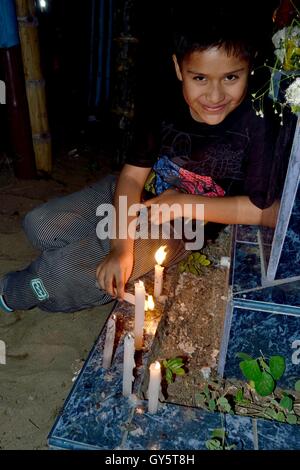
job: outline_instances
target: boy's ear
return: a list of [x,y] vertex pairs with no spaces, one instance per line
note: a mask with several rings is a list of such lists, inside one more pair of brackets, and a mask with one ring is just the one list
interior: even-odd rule
[[175,54],[173,54],[172,57],[175,67],[176,74],[178,79],[181,81],[182,81],[182,76],[179,64],[178,63],[177,58]]

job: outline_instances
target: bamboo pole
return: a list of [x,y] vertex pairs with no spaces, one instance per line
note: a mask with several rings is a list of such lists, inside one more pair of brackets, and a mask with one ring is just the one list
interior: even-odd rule
[[31,134],[30,120],[25,88],[25,84],[20,45],[14,0],[0,0],[0,60],[4,70],[6,90],[6,100],[8,123],[8,129],[10,141],[10,151],[12,151],[14,172],[17,177],[23,179],[33,179],[36,175],[35,160]]
[[33,143],[35,154],[36,166],[38,170],[50,173],[52,168],[52,152],[51,137],[49,129],[46,101],[45,83],[42,73],[40,59],[40,52],[38,34],[38,22],[35,16],[35,11],[34,0],[15,0],[21,45],[22,54],[27,96],[29,108]]

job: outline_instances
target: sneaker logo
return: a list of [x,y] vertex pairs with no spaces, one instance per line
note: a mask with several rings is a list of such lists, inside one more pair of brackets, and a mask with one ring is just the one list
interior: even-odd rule
[[46,289],[41,279],[37,278],[32,280],[31,280],[30,284],[33,291],[37,298],[41,301],[45,300],[49,298],[49,294]]

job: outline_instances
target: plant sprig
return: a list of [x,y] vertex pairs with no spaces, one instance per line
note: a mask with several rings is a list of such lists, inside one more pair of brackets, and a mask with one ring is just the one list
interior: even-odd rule
[[176,376],[181,376],[185,375],[184,364],[184,360],[180,357],[176,357],[168,360],[163,360],[162,363],[165,374],[165,378],[167,383],[170,384],[175,380]]

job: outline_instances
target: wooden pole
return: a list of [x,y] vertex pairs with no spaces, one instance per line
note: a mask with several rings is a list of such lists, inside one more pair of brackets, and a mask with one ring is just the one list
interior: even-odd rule
[[26,97],[25,84],[18,30],[14,1],[4,0],[0,0],[0,57],[4,70],[4,76],[6,92],[6,102],[8,121],[8,128],[10,144],[10,151],[12,151],[14,172],[17,177],[23,179],[33,179],[36,175],[35,160],[31,134],[30,121],[27,101]]
[[46,101],[45,82],[42,74],[40,58],[40,54],[38,34],[38,22],[35,16],[35,11],[34,0],[15,0],[21,45],[27,97],[28,101],[31,125],[33,145],[34,146],[36,166],[38,170],[50,173],[52,169],[52,152],[51,137],[49,129]]

